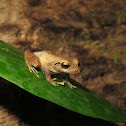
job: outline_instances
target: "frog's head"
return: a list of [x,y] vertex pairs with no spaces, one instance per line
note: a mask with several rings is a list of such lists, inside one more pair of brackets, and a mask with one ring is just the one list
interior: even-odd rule
[[61,60],[60,62],[56,62],[54,66],[54,69],[59,72],[62,72],[70,74],[75,74],[80,73],[79,64],[78,60],[75,58],[74,59],[68,60],[64,59],[66,60]]

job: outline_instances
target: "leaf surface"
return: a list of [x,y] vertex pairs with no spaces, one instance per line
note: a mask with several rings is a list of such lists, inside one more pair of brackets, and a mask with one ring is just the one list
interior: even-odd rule
[[63,86],[56,87],[51,84],[46,80],[45,76],[42,72],[38,72],[41,78],[37,78],[35,74],[31,74],[24,60],[24,53],[18,49],[1,41],[0,42],[0,76],[13,83],[17,85],[27,91],[37,96],[45,99],[55,103],[61,106],[78,113],[88,116],[102,119],[115,122],[122,122],[126,123],[126,111],[122,110],[104,99],[98,95],[90,91],[83,89],[79,88],[71,90],[67,85]]

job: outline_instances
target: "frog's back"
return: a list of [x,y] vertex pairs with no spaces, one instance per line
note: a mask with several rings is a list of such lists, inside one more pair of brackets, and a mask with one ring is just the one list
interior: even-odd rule
[[39,52],[34,52],[35,56],[36,56],[40,59],[41,63],[43,63],[41,62],[48,64],[46,63],[55,62],[61,58],[62,60],[62,58],[54,54],[53,52],[49,51],[37,51]]

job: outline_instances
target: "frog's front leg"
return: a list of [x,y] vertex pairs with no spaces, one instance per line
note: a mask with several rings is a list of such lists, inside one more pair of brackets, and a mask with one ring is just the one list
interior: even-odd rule
[[77,88],[77,87],[70,83],[72,82],[69,81],[70,77],[69,79],[69,74],[68,74],[64,77],[66,77],[63,81],[68,84],[68,86],[72,89]]
[[38,74],[38,71],[34,68],[40,67],[40,62],[38,58],[31,52],[29,51],[25,51],[25,61],[28,67],[30,72],[35,74],[38,78],[40,78]]
[[[60,84],[60,85],[64,85],[66,82],[71,89],[77,88],[77,87],[73,85],[67,80],[63,80],[63,82],[54,82]],[[52,79],[55,80],[57,80],[57,78]]]
[[71,89],[77,88],[77,87],[71,84],[68,80],[64,80],[68,85]]
[[48,68],[43,69],[45,70],[45,74],[46,78],[49,82],[55,86],[64,85],[64,82],[59,82],[53,81],[57,79],[52,79],[51,77],[51,73],[48,69]]

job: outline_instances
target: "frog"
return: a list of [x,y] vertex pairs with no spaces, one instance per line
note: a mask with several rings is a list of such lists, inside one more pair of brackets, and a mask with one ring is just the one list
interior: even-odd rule
[[32,52],[28,50],[26,52],[25,50],[24,58],[25,56],[25,61],[28,67],[30,72],[35,74],[39,79],[40,77],[38,73],[38,70],[36,69],[38,69],[45,73],[45,76],[47,80],[48,81],[55,86],[64,85],[66,82],[71,89],[76,88],[77,88],[76,86],[72,84],[67,80],[63,80],[63,82],[59,82],[55,81],[56,79],[57,78],[52,78],[52,76],[50,75],[55,74],[61,73],[66,73],[70,75],[71,74],[76,74],[80,73],[80,69],[79,66],[80,64],[77,58],[68,58],[58,55],[57,55],[50,51],[42,51]]

